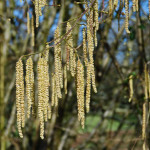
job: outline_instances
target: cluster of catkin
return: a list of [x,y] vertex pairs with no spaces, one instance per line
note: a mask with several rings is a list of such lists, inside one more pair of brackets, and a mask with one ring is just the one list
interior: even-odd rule
[[[68,21],[66,28],[66,62],[64,66],[62,66],[61,42],[61,38],[60,34],[59,27],[55,30],[54,39],[54,73],[52,73],[51,84],[51,102],[49,105],[49,89],[50,85],[49,70],[48,58],[49,54],[49,47],[47,44],[45,50],[40,54],[37,66],[38,95],[38,115],[40,126],[40,136],[43,140],[44,136],[44,124],[47,120],[51,118],[51,106],[58,107],[58,101],[62,96],[62,87],[67,95],[67,71],[70,71],[72,77],[74,77],[76,82],[77,96],[78,115],[78,119],[81,123],[83,129],[85,125],[85,102],[86,104],[86,112],[89,112],[90,108],[91,85],[95,93],[97,92],[95,81],[94,61],[93,56],[94,46],[97,46],[97,40],[96,33],[99,27],[98,16],[98,1],[96,0],[93,7],[86,13],[87,17],[87,30],[85,27],[83,30],[83,61],[81,60],[76,48],[74,48],[73,41],[73,36],[71,24]],[[23,64],[21,58],[16,64],[16,95],[17,117],[17,125],[20,137],[23,137],[22,131],[22,127],[24,127],[25,123],[24,91],[24,85]],[[34,80],[33,62],[31,57],[29,57],[26,62],[26,74],[25,79],[26,85],[27,111],[27,118],[30,118],[31,114],[34,116],[36,115],[35,103]],[[36,22],[36,26],[38,26],[38,21],[37,19],[41,11],[41,7],[43,7],[46,3],[45,1],[35,0]],[[29,14],[27,14],[27,21],[28,33],[30,33],[30,23]],[[32,27],[34,27],[34,17],[32,20]],[[85,82],[85,71],[86,73],[86,85]],[[88,6],[86,3],[86,9]]]

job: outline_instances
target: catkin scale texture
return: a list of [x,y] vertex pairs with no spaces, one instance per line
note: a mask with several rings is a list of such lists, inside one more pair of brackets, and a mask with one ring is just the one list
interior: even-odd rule
[[81,123],[82,128],[84,128],[85,115],[84,106],[84,69],[82,64],[80,60],[78,60],[77,65],[77,95],[78,111],[78,119]]
[[55,40],[54,44],[55,42],[54,53],[54,60],[55,72],[56,78],[55,82],[56,80],[56,84],[57,94],[58,98],[62,98],[61,90],[62,76],[62,71],[61,56],[61,48],[59,42],[58,44],[60,35],[59,28],[58,26],[56,30],[55,29],[55,34],[54,36]]
[[130,33],[129,28],[128,30],[129,22],[129,7],[128,0],[125,0],[125,29],[128,34]]
[[22,131],[21,127],[24,127],[25,123],[25,117],[24,102],[24,83],[23,68],[23,64],[21,59],[19,59],[19,60],[16,64],[16,99],[17,115],[17,124],[19,135],[22,139],[23,137]]

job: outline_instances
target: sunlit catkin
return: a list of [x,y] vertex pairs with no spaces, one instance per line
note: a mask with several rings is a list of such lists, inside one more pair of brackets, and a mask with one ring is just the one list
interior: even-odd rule
[[35,0],[35,9],[36,21],[36,27],[40,26],[39,25],[39,0]]
[[88,113],[90,109],[90,103],[91,89],[91,70],[90,63],[88,63],[87,66],[87,73],[86,86],[86,112]]
[[27,33],[30,34],[30,22],[29,11],[27,13]]
[[136,9],[137,13],[139,9],[138,3],[140,3],[138,1],[140,0],[136,0]]
[[144,102],[143,107],[143,114],[142,118],[143,116],[142,121],[142,139],[144,140],[146,136],[146,102]]
[[24,103],[24,81],[23,70],[23,66],[22,61],[20,58],[19,60],[16,64],[16,98],[17,114],[17,124],[19,135],[22,139],[23,137],[23,136],[21,127],[24,127],[25,123],[25,118]]
[[134,13],[136,10],[136,0],[132,0],[133,5],[132,3],[133,11]]
[[112,0],[109,0],[109,15],[112,15]]
[[38,114],[40,122],[40,135],[41,139],[44,139],[44,111],[43,113],[44,109],[44,103],[43,105],[44,93],[43,84],[45,84],[44,82],[43,73],[44,75],[43,68],[43,58],[40,57],[38,63],[38,67],[37,65],[38,69]]
[[54,62],[55,68],[56,82],[56,86],[57,94],[58,98],[62,98],[61,89],[61,84],[60,84],[62,81],[62,76],[61,71],[62,73],[61,64],[61,50],[60,43],[58,43],[59,41],[59,35],[60,37],[59,33],[60,35],[59,31],[59,27],[57,27],[57,30],[56,28],[54,36],[55,42],[54,40],[55,45],[54,50]]
[[35,109],[34,104],[35,106],[34,102],[35,104],[34,100],[35,102],[34,97],[34,80],[33,65],[32,59],[30,56],[26,63],[26,79],[25,77],[26,83],[26,88],[27,104],[28,104],[27,111],[27,118],[31,117],[30,116],[30,113],[32,107],[32,114],[35,115]]
[[118,0],[114,0],[114,8],[117,8],[118,4]]
[[94,64],[90,64],[91,70],[92,82],[92,86],[95,93],[97,93],[97,90],[95,80],[95,73]]
[[86,38],[86,29],[84,27],[82,34],[83,32],[83,50],[84,62],[86,66],[88,61],[87,56],[87,51]]
[[99,24],[98,17],[98,0],[95,0],[94,7],[94,21],[96,32],[99,28]]
[[77,95],[78,111],[78,119],[81,123],[82,128],[84,128],[85,115],[84,106],[84,68],[80,60],[78,60],[77,65]]
[[35,37],[34,24],[34,16],[32,16],[31,23],[31,31],[32,35],[31,44],[34,48],[35,42]]
[[[67,51],[67,55],[68,55],[69,55],[70,69],[72,77],[73,76],[75,75],[75,70],[76,66],[74,65],[76,64],[75,61],[76,61],[75,58],[76,60],[73,47],[73,39],[72,30],[67,36],[66,50],[68,51],[71,53],[68,54],[68,52]],[[67,26],[66,31],[67,33],[71,28],[71,26],[69,22],[67,22]],[[68,56],[67,57],[67,68],[69,68],[68,63]]]
[[92,82],[92,86],[95,93],[97,93],[97,91],[95,82],[95,78],[94,63],[93,56],[94,46],[93,39],[92,35],[90,31],[89,20],[87,20],[87,35],[88,47],[89,57],[91,70]]
[[145,87],[144,85],[145,89],[145,100],[148,100],[148,89],[149,85],[148,80],[148,75],[147,66],[146,63],[144,67],[145,81]]
[[56,75],[52,74],[52,83],[51,81],[52,86],[50,87],[52,87],[52,91],[51,102],[51,106],[54,106],[55,102],[55,91],[56,93],[55,88],[55,76]]
[[65,94],[67,94],[67,66],[65,64],[64,69],[64,86]]
[[129,101],[130,103],[133,98],[133,75],[130,75],[129,78],[129,90],[130,94],[129,99]]
[[128,0],[125,0],[125,29],[128,34],[130,33],[129,28],[128,30],[129,22],[129,7]]

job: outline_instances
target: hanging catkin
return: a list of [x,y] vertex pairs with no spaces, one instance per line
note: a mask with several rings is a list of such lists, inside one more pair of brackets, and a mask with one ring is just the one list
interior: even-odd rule
[[84,128],[85,115],[84,106],[84,69],[82,64],[78,58],[77,67],[77,95],[78,111],[78,120],[82,122],[81,123],[82,128]]
[[136,0],[132,0],[133,5],[132,3],[133,8],[133,12],[137,11],[136,10]]
[[[75,71],[76,65],[75,67],[76,62],[76,58],[74,53],[73,44],[73,39],[72,30],[67,36],[67,44],[66,42],[67,46],[66,44],[67,56],[67,69],[69,69],[69,61],[70,63],[70,67],[71,75],[74,76],[75,75]],[[67,26],[66,31],[67,33],[71,28],[71,26],[69,22],[67,22]]]
[[49,119],[51,114],[47,114],[52,112],[50,112],[49,97],[49,80],[48,65],[47,61],[45,57],[41,57],[41,55],[38,62],[38,111],[40,122],[40,136],[43,140],[44,136],[44,120],[47,121],[48,117]]
[[83,50],[84,62],[86,66],[88,61],[87,56],[87,51],[86,38],[86,29],[84,27],[82,34],[83,32]]
[[90,27],[89,23],[90,19],[88,17],[87,19],[87,35],[88,47],[89,57],[91,70],[92,82],[92,86],[95,93],[97,93],[97,91],[95,83],[95,78],[94,63],[93,56],[94,46],[92,34],[92,32],[90,32]]
[[35,38],[34,25],[34,16],[32,16],[31,23],[31,29],[32,35],[31,44],[34,48],[35,42]]
[[117,8],[118,4],[118,0],[114,0],[114,8]]
[[52,79],[51,83],[52,87],[51,85],[52,89],[51,103],[51,106],[54,106],[55,92],[55,78],[53,77],[55,77],[53,73],[52,75]]
[[92,86],[95,93],[97,93],[96,83],[95,82],[95,75],[94,64],[90,64],[91,70],[92,82]]
[[42,1],[44,0],[39,0],[39,16],[42,16]]
[[112,13],[112,0],[109,0],[109,14],[111,17]]
[[145,87],[144,85],[145,89],[145,99],[148,100],[148,88],[149,84],[148,81],[148,77],[147,66],[146,63],[144,67],[145,81]]
[[19,135],[22,139],[23,137],[23,136],[21,127],[24,127],[25,123],[25,118],[24,103],[24,81],[23,70],[23,66],[22,61],[20,58],[19,60],[16,64],[16,98],[17,114],[17,124]]
[[98,0],[96,0],[94,4],[94,21],[96,32],[99,28],[99,24],[98,17]]
[[128,0],[125,0],[125,29],[128,34],[130,33],[129,28],[128,30],[129,20],[129,7]]
[[30,34],[30,22],[29,11],[27,13],[27,33]]
[[39,25],[39,0],[35,0],[35,9],[36,21],[36,27],[40,26]]
[[61,55],[61,50],[60,43],[58,43],[59,41],[59,35],[60,37],[59,32],[59,28],[58,26],[55,32],[54,39],[55,39],[54,44],[55,42],[54,53],[54,61],[55,69],[56,83],[57,94],[58,98],[61,98],[62,97],[61,90],[61,85],[60,83],[62,82],[62,78],[61,71],[62,73],[61,64],[61,57],[60,59]]
[[90,102],[91,88],[91,70],[90,63],[88,63],[87,66],[87,73],[86,86],[86,112],[88,113],[90,109]]
[[129,78],[129,90],[130,94],[129,101],[130,103],[133,98],[133,75],[130,75]]
[[28,107],[27,112],[27,118],[31,117],[30,116],[30,112],[32,107],[32,114],[35,115],[35,107],[34,92],[34,80],[33,65],[32,59],[30,56],[26,63],[26,79],[25,77],[26,81],[26,88],[27,102],[28,106],[27,109]]
[[144,102],[143,107],[143,114],[142,118],[143,116],[142,121],[142,139],[144,140],[146,136],[146,102]]
[[139,7],[138,9],[138,2],[139,4],[138,0],[134,0],[136,1],[136,11],[138,12]]
[[64,69],[64,84],[65,94],[67,94],[67,68],[65,64]]
[[40,122],[40,135],[41,139],[44,139],[44,116],[43,112],[44,106],[43,104],[44,92],[43,84],[45,84],[44,82],[43,73],[44,75],[43,68],[43,58],[40,57],[38,63],[38,67],[37,65],[38,69],[38,114]]

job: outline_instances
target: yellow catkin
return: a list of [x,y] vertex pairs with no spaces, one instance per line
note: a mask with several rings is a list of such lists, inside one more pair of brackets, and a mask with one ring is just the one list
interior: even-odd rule
[[44,136],[44,120],[47,121],[49,114],[47,113],[50,113],[49,110],[49,82],[48,64],[47,59],[46,61],[45,57],[40,57],[38,63],[38,113],[40,121],[40,136],[43,140]]
[[144,102],[143,107],[143,113],[142,126],[142,139],[144,140],[146,136],[146,102]]
[[42,16],[42,0],[39,0],[39,16]]
[[81,64],[80,60],[78,60],[77,65],[77,95],[78,111],[78,119],[81,123],[82,128],[84,128],[85,115],[84,106],[84,69],[82,63]]
[[43,60],[40,56],[38,63],[38,67],[37,65],[38,69],[38,114],[40,122],[40,135],[41,139],[44,139],[44,116],[43,112],[44,108],[43,101],[44,95],[43,82],[45,85],[43,77]]
[[88,61],[87,56],[87,51],[86,38],[86,29],[84,27],[82,34],[83,32],[83,50],[84,62],[86,66]]
[[112,15],[112,0],[109,0],[109,15]]
[[90,32],[89,17],[87,20],[87,35],[88,47],[89,57],[91,70],[92,82],[92,86],[95,93],[97,93],[97,91],[95,82],[95,78],[94,63],[93,56],[94,46],[92,34],[92,32]]
[[30,22],[29,11],[27,13],[27,33],[30,34]]
[[136,0],[132,0],[133,5],[132,3],[133,8],[133,12],[137,11],[136,10]]
[[144,67],[145,81],[145,87],[144,85],[145,89],[145,101],[143,105],[143,114],[142,129],[142,135],[143,141],[146,137],[146,126],[147,122],[146,124],[146,119],[147,113],[146,115],[147,110],[146,112],[146,106],[148,99],[148,77],[147,66],[146,63]]
[[17,124],[19,135],[22,139],[23,137],[22,131],[21,127],[24,127],[25,123],[25,117],[24,102],[24,81],[23,70],[23,66],[22,61],[20,58],[19,60],[16,64],[16,98],[17,114]]
[[133,75],[130,75],[129,78],[129,90],[130,94],[129,101],[130,103],[133,98]]
[[[71,39],[72,41],[71,35],[71,31],[67,36],[66,41],[67,39],[66,48],[66,60],[67,70],[71,69],[70,68],[69,64],[70,60],[70,48],[72,48],[68,46],[71,45],[72,45]],[[71,26],[69,22],[67,22],[66,31],[67,32],[70,30]]]
[[33,65],[32,59],[30,56],[26,63],[26,88],[27,102],[28,106],[27,113],[27,118],[31,117],[30,116],[30,112],[32,107],[32,114],[35,115],[35,109],[34,104],[35,106],[34,102],[35,104],[34,100],[35,102],[34,97],[34,80]]
[[98,0],[96,0],[94,4],[94,20],[96,32],[99,28],[99,24],[98,17]]
[[32,32],[31,30],[32,34],[32,38],[31,41],[32,39],[31,44],[34,48],[35,44],[35,37],[34,24],[34,16],[32,16],[31,24],[31,28]]
[[92,86],[95,93],[97,93],[97,90],[95,81],[95,77],[94,64],[90,64],[91,70],[92,82]]
[[96,48],[97,46],[97,31],[99,28],[98,14],[98,1],[96,0],[94,4],[94,41]]
[[138,0],[134,0],[136,1],[136,11],[138,12],[139,7],[138,6],[138,2],[139,4]]
[[40,26],[39,25],[39,0],[35,0],[35,9],[36,21],[36,27]]
[[148,90],[149,96],[148,97],[150,100],[150,70],[148,73]]
[[25,116],[24,103],[24,81],[23,68],[23,64],[20,58],[20,92],[21,102],[20,100],[21,104],[21,108],[22,118],[22,127],[26,126],[25,125]]
[[52,93],[51,102],[51,106],[53,106],[57,107],[58,105],[58,97],[57,93],[56,80],[56,74],[52,74]]
[[50,113],[52,113],[51,110],[51,105],[48,105],[48,119],[51,119],[52,114]]
[[148,81],[148,77],[147,66],[146,63],[144,67],[145,81],[145,98],[147,101],[148,97],[148,85],[149,87]]
[[125,29],[128,34],[130,33],[129,28],[128,30],[129,22],[129,7],[128,0],[125,0]]
[[[75,67],[76,63],[76,59],[73,47],[73,38],[72,31],[68,34],[67,38],[67,42],[66,49],[68,50],[69,48],[69,56],[70,68],[71,74],[74,78],[75,72],[76,65]],[[67,24],[66,32],[68,32],[71,28],[71,26],[69,22]],[[67,70],[69,68],[68,63],[67,61]]]
[[67,94],[67,66],[65,64],[64,69],[64,84],[65,94]]
[[48,118],[46,117],[48,117],[48,113],[49,99],[49,75],[48,68],[48,64],[46,60],[47,59],[43,59],[43,71],[44,69],[43,73],[44,71],[43,78],[44,76],[44,81],[45,85],[43,85],[44,87],[43,86],[44,92],[44,103],[43,101],[44,105],[44,118],[46,122]]
[[94,30],[94,42],[96,48],[97,46],[97,32],[95,28]]
[[90,109],[90,103],[91,89],[91,70],[90,63],[88,63],[87,66],[87,74],[86,87],[86,112],[88,113]]
[[118,0],[114,0],[114,8],[117,8],[118,4]]
[[56,75],[52,74],[52,84],[51,82],[52,86],[52,91],[51,102],[51,106],[54,106],[55,102],[55,76]]
[[54,60],[55,70],[56,80],[56,84],[57,94],[58,98],[62,98],[61,89],[62,85],[61,84],[62,80],[62,76],[61,61],[61,49],[60,44],[61,43],[57,44],[59,41],[59,35],[60,37],[59,32],[59,28],[58,26],[55,32],[54,39],[55,39],[54,44],[55,42],[54,53]]

